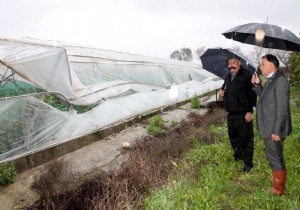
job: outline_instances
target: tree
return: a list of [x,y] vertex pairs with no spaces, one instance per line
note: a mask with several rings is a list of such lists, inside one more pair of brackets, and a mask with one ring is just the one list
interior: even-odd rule
[[263,48],[258,46],[254,46],[252,53],[251,51],[248,57],[254,64],[255,65],[259,68],[261,60],[264,55],[269,53],[275,55],[279,60],[281,64],[281,67],[283,63],[283,68],[281,68],[281,72],[282,70],[288,77],[291,72],[291,69],[289,59],[291,55],[291,53],[287,51],[284,50],[272,49]]
[[181,48],[180,50],[181,56],[181,60],[185,61],[189,61],[189,62],[193,60],[193,57],[192,52],[190,48]]
[[204,47],[200,47],[196,49],[195,53],[198,59],[200,59],[200,58],[204,53],[206,50],[207,49],[203,46]]
[[173,52],[172,53],[170,56],[171,59],[181,60],[181,56],[179,51],[177,50],[176,50]]
[[287,51],[283,50],[273,49],[272,48],[269,52],[277,57],[279,60],[284,66],[284,74],[285,72],[288,76],[291,72],[291,71],[289,63],[289,58],[291,57],[291,53]]
[[176,50],[173,52],[172,53],[170,56],[171,59],[175,59],[185,61],[189,61],[189,62],[193,60],[193,57],[192,52],[190,48],[181,48],[180,51]]
[[300,88],[300,53],[298,52],[292,52],[288,60],[289,66],[291,70],[290,81],[291,84]]
[[254,46],[253,49],[253,51],[248,54],[249,59],[253,62],[253,64],[257,66],[258,68],[261,64],[261,60],[262,56],[268,53],[270,49],[262,48],[263,47]]
[[233,46],[233,48],[232,49],[237,52],[243,55],[243,53],[240,47],[238,46]]

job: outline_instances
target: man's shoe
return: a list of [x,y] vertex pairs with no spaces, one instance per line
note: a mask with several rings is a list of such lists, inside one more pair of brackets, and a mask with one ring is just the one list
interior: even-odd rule
[[235,161],[243,160],[242,159],[240,155],[233,155]]
[[253,166],[252,167],[250,166],[245,165],[243,169],[244,172],[249,173],[251,170]]

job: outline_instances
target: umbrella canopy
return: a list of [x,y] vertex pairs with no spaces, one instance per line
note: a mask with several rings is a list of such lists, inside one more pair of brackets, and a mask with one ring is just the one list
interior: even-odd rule
[[229,73],[229,71],[227,63],[228,58],[233,57],[239,57],[241,62],[242,67],[253,73],[255,72],[255,68],[254,66],[249,60],[239,53],[231,49],[227,48],[226,49],[220,48],[211,48],[206,50],[204,54],[200,57],[202,64],[203,68],[225,80],[225,79]]
[[300,52],[300,39],[294,34],[290,31],[277,26],[265,23],[247,23],[249,24],[240,25],[233,28],[223,33],[226,38],[231,39],[244,43],[260,46],[265,48],[278,49],[289,51],[296,51]]

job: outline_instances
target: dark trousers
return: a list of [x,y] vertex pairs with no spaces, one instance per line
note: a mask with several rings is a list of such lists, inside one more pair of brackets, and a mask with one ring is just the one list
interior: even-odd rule
[[243,160],[245,165],[251,167],[253,167],[253,159],[254,145],[254,141],[253,122],[246,122],[245,117],[245,113],[229,113],[227,117],[228,133],[231,145],[234,151],[234,158],[237,159],[241,159]]
[[273,171],[276,170],[281,170],[285,169],[285,164],[283,154],[283,144],[284,138],[283,138],[279,141],[274,141],[270,138],[264,138],[263,141],[264,139],[265,148],[267,157],[269,161],[269,163]]

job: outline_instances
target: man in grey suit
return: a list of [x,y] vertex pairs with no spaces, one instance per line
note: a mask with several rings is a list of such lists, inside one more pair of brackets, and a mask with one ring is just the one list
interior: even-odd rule
[[262,72],[267,78],[266,84],[262,88],[260,77],[255,73],[252,78],[252,83],[255,85],[253,89],[259,97],[256,108],[257,122],[259,132],[264,141],[266,152],[266,154],[273,172],[273,177],[274,185],[271,192],[276,195],[283,195],[285,186],[287,170],[285,165],[283,153],[283,145],[284,139],[292,132],[290,106],[289,108],[290,89],[288,80],[279,70],[279,61],[274,55],[268,54],[262,57],[262,64],[260,68]]

